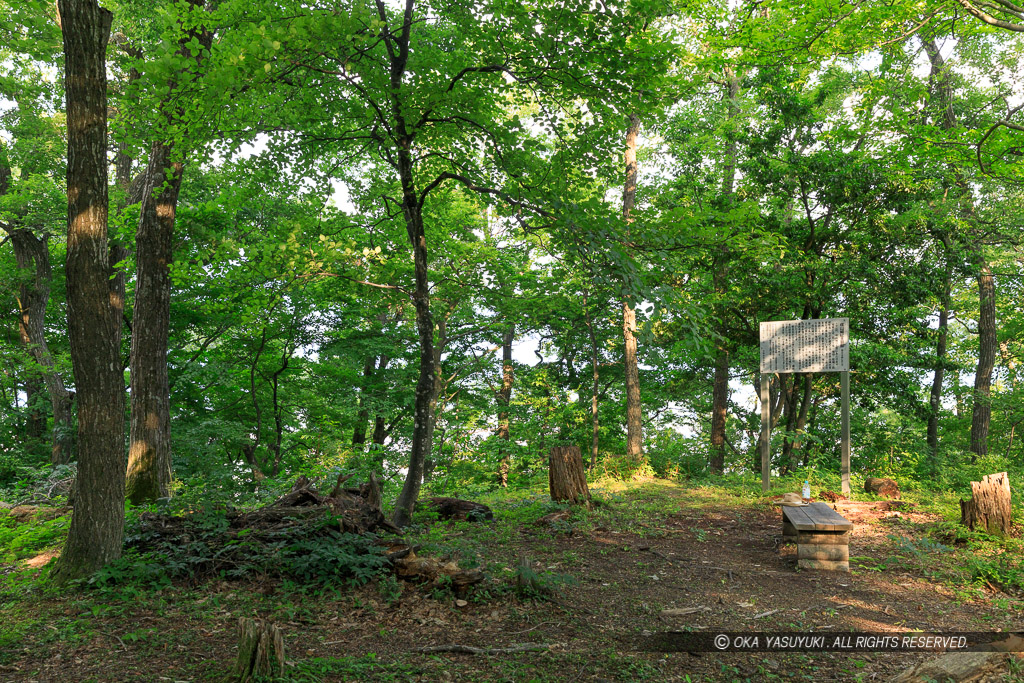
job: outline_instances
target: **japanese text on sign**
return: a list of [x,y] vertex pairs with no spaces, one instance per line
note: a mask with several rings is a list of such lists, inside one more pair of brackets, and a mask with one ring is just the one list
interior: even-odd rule
[[760,327],[760,368],[761,372],[780,373],[805,372],[836,372],[849,370],[849,318],[831,318],[827,319],[761,322]]

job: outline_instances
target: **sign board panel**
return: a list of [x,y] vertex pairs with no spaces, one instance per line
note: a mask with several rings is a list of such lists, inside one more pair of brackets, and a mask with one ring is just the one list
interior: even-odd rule
[[760,327],[760,371],[771,373],[820,372],[840,372],[849,370],[849,318],[831,318],[826,319],[761,322]]

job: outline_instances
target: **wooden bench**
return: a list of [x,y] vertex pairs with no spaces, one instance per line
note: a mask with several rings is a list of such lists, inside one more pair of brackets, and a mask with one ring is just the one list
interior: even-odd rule
[[806,506],[783,506],[783,535],[796,540],[798,553],[798,567],[805,569],[819,569],[843,571],[849,571],[849,540],[853,524],[824,503],[816,502]]

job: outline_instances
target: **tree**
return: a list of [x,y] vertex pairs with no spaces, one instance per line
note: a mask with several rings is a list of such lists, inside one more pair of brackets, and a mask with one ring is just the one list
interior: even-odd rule
[[121,556],[124,519],[124,395],[119,343],[121,312],[110,298],[107,232],[108,198],[106,50],[113,15],[94,0],[58,0],[58,10],[64,45],[68,143],[67,189],[68,202],[67,235],[68,328],[78,406],[78,475],[76,483],[76,503],[65,546],[52,574],[54,581],[63,582],[86,575]]
[[180,26],[177,50],[172,59],[178,70],[166,77],[165,93],[158,106],[162,119],[154,129],[157,139],[152,141],[144,177],[140,213],[135,241],[136,281],[130,361],[131,413],[126,489],[128,499],[138,504],[169,496],[172,473],[170,423],[170,394],[167,359],[171,289],[170,267],[173,259],[172,240],[187,145],[196,145],[196,140],[181,140],[183,107],[175,101],[175,92],[184,80],[197,78],[196,67],[209,52],[213,37],[192,15],[203,11],[204,0],[194,0],[184,5],[183,16],[177,21],[189,24]]

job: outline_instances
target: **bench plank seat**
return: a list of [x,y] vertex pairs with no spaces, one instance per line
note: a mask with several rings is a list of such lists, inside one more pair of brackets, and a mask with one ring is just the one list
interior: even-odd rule
[[798,567],[805,569],[822,569],[844,571],[849,571],[849,559],[848,544],[853,524],[824,503],[817,502],[806,506],[797,507],[783,506],[783,528],[784,534],[795,540],[798,546]]
[[784,515],[793,526],[799,531],[848,531],[853,529],[853,524],[837,513],[825,503],[816,502],[804,507],[783,507]]

